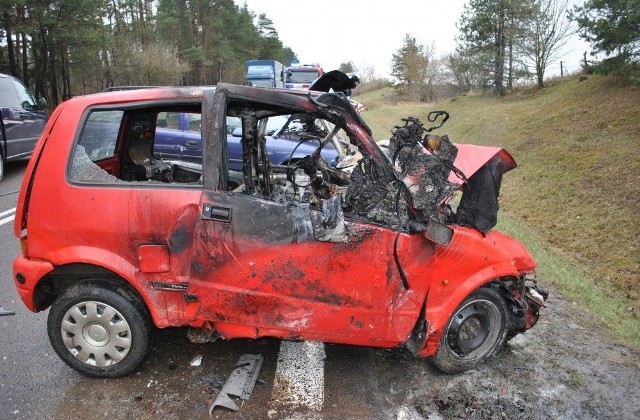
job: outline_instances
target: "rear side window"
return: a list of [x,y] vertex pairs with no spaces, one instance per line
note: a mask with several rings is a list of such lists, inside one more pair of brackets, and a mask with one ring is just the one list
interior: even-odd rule
[[36,105],[32,95],[31,94],[24,84],[17,80],[4,77],[0,77],[0,106],[9,107],[19,107],[26,105],[27,109]]
[[84,148],[84,151],[93,162],[112,157],[114,156],[116,144],[121,123],[124,111],[97,111],[91,113],[87,119],[82,135],[80,146]]
[[[75,183],[120,184],[124,183],[162,185],[200,185],[202,181],[202,145],[200,129],[200,106],[186,105],[184,109],[174,106],[169,110],[155,108],[131,109],[93,109],[86,117],[71,158],[70,180]],[[190,130],[189,124],[193,124],[197,131]]]
[[17,94],[14,84],[13,80],[5,77],[0,77],[0,106],[7,107],[14,107],[18,106],[21,102]]

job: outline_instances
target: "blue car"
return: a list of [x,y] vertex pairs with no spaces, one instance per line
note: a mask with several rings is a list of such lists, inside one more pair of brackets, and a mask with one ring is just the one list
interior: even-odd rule
[[[321,149],[321,156],[329,165],[334,166],[338,164],[341,155],[338,134],[333,132],[331,127],[324,126],[325,121],[301,121],[298,116],[271,116],[266,123],[266,140],[267,152],[272,165],[285,165],[293,163],[311,154],[319,147],[321,139],[325,137],[324,133],[330,133],[328,143]],[[178,160],[200,164],[202,159],[201,114],[195,113],[162,112],[158,115],[153,152],[155,156],[164,160]],[[242,131],[239,118],[227,117],[227,136],[229,160],[229,169],[242,172]]]

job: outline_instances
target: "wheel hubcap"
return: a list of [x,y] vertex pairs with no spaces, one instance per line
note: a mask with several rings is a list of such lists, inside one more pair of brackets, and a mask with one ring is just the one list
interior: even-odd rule
[[460,357],[474,358],[481,357],[492,349],[500,333],[500,312],[496,305],[492,302],[487,300],[475,300],[460,308],[452,318],[448,328],[447,339],[447,345],[454,353]]
[[63,318],[61,325],[61,332],[64,344],[72,355],[84,363],[99,367],[109,366],[119,362],[127,355],[131,347],[131,328],[126,320],[117,309],[105,303],[94,301],[85,301],[77,304],[68,309]]
[[83,330],[83,335],[85,340],[89,343],[94,346],[104,346],[108,342],[109,338],[109,334],[108,330],[99,324],[92,324],[86,326]]

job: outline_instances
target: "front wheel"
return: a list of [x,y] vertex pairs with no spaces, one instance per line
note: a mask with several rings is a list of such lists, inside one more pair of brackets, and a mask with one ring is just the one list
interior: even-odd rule
[[151,346],[154,329],[146,308],[138,299],[109,285],[100,283],[80,283],[65,290],[52,305],[48,317],[48,334],[52,346],[61,359],[74,369],[88,376],[113,378],[126,375],[136,369],[143,360]]
[[475,367],[489,358],[503,347],[508,333],[509,317],[508,309],[504,300],[496,290],[486,287],[477,290],[467,297],[457,308],[449,320],[443,332],[437,352],[432,360],[437,367],[446,373],[458,373]]

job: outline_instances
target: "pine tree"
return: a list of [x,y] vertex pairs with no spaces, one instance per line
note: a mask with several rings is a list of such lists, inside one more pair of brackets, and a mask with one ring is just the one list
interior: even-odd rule
[[596,68],[604,73],[617,72],[639,72],[640,44],[640,0],[587,0],[584,5],[575,7],[571,17],[578,23],[580,37],[591,43],[595,53],[603,53],[607,58]]
[[511,87],[516,75],[516,67],[520,44],[526,27],[525,23],[531,16],[531,2],[526,0],[471,0],[465,6],[458,24],[460,35],[458,39],[457,56],[467,61],[467,65],[473,67],[473,73],[478,75],[482,87],[492,86],[495,92],[501,94],[505,93],[506,87]]
[[406,33],[403,45],[392,57],[392,68],[391,75],[395,77],[398,81],[398,87],[403,91],[409,94],[413,99],[420,100],[425,99],[428,73],[430,58],[423,46],[417,43],[415,38]]

